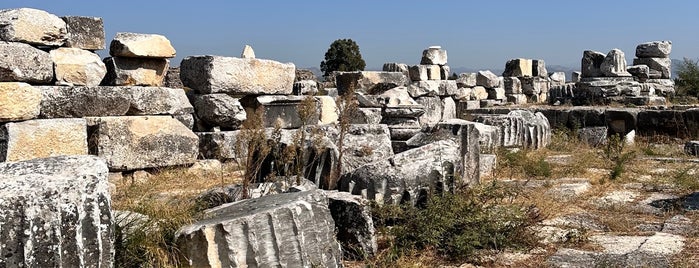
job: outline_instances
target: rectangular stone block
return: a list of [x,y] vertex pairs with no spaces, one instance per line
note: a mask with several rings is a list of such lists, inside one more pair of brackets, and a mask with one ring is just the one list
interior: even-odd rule
[[505,92],[508,94],[522,94],[522,84],[519,78],[515,77],[504,77],[504,84]]
[[96,17],[68,16],[61,17],[66,24],[67,28],[67,32],[65,46],[67,47],[78,48],[92,51],[105,49],[105,35],[104,26],[102,18]]
[[505,70],[503,74],[504,77],[528,77],[532,76],[533,64],[532,59],[527,59],[519,58],[510,60],[506,63]]
[[51,82],[54,77],[53,61],[48,53],[24,43],[0,41],[0,70],[0,82],[24,82],[34,84],[47,84]]
[[161,86],[169,66],[169,61],[166,59],[157,59],[114,57],[109,57],[104,60],[107,69],[107,73],[101,85],[116,86]]
[[85,155],[88,153],[86,124],[86,119],[38,119],[14,123],[8,123],[0,127],[0,161],[21,161],[39,158],[68,155]]
[[457,86],[461,88],[465,88],[463,87],[470,88],[475,87],[477,84],[477,74],[475,73],[461,73],[456,80]]
[[524,94],[506,94],[507,103],[508,102],[510,102],[516,105],[526,104],[527,102],[527,96]]
[[401,86],[405,86],[408,82],[407,78],[403,73],[395,72],[363,71],[357,72],[341,72],[336,77],[336,84],[339,94],[341,95],[353,88],[355,93],[375,94],[379,94],[389,89]]
[[428,80],[441,80],[441,70],[439,65],[426,65],[428,77]]
[[237,130],[235,131],[205,132],[197,132],[196,134],[199,138],[199,153],[206,159],[216,159],[220,160],[235,159],[240,156],[236,151],[236,146],[237,138],[241,131]]
[[[268,95],[266,96],[248,96],[239,100],[245,109],[248,118],[256,114],[255,111],[261,108],[263,115],[262,121],[264,127],[273,127],[278,126],[285,129],[292,128],[298,128],[305,124],[299,114],[300,106],[305,97],[297,96]],[[315,106],[316,110],[315,109],[305,123],[307,125],[316,125],[319,121],[319,107]],[[314,104],[318,105],[317,100]]]
[[105,159],[111,171],[124,171],[191,164],[195,162],[199,153],[199,139],[189,128],[170,116],[130,116],[126,117],[88,117],[88,126],[90,153]]
[[292,93],[296,66],[292,63],[283,63],[271,60],[214,56],[194,56],[186,57],[182,62],[180,68],[180,76],[184,85],[202,93],[227,93],[237,95],[264,94],[280,94],[287,95]]
[[0,82],[0,122],[14,121],[18,121],[36,118],[39,114],[40,110],[41,94],[40,90],[28,84],[19,82]]
[[656,78],[666,79],[670,79],[671,75],[671,70],[672,64],[670,58],[635,58],[633,61],[633,65],[646,65],[650,68],[649,78],[658,79]]
[[428,71],[426,65],[413,65],[415,66],[410,66],[409,70],[410,78],[413,81],[426,81],[429,79],[428,76]]

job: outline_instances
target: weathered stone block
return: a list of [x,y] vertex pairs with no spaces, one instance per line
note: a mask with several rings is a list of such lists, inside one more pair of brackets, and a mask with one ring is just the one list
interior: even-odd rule
[[447,55],[447,51],[440,48],[440,46],[432,46],[427,49],[423,50],[422,58],[421,60],[421,64],[430,65],[446,65],[448,57]]
[[98,55],[89,51],[77,48],[59,48],[50,51],[50,55],[54,65],[56,83],[60,85],[97,86],[101,83],[107,71],[106,67]]
[[46,84],[52,81],[54,75],[53,64],[49,53],[43,51],[26,44],[11,42],[4,42],[0,41],[0,82],[25,82],[35,84]]
[[41,94],[40,90],[28,84],[19,82],[0,82],[0,122],[14,121],[18,121],[36,118],[40,113]]
[[492,89],[487,89],[488,95],[488,99],[505,100],[506,98],[506,92],[504,88],[490,88]]
[[351,126],[345,135],[343,145],[342,174],[348,173],[363,165],[386,159],[393,156],[390,134],[388,126],[383,124],[358,124]]
[[441,70],[439,65],[426,65],[427,70],[428,80],[441,80]]
[[313,80],[303,80],[295,82],[294,81],[293,88],[293,94],[296,95],[316,95],[318,92],[318,82],[317,82]]
[[440,65],[440,70],[441,80],[448,80],[451,75],[451,71],[450,67],[446,65],[442,65],[441,67]]
[[329,200],[329,207],[337,232],[336,236],[342,247],[344,259],[362,260],[368,257],[374,256],[378,249],[375,232],[369,201],[346,192],[328,191],[324,191]]
[[637,125],[637,116],[639,112],[639,109],[627,108],[616,108],[614,109],[606,109],[604,112],[604,116],[606,120],[606,124],[609,129],[609,134],[618,134],[622,137],[631,131],[635,130]]
[[105,35],[104,26],[102,18],[95,17],[69,16],[60,17],[66,24],[67,28],[67,32],[65,44],[66,47],[77,48],[94,51],[95,50],[100,50],[105,49]]
[[457,118],[456,115],[456,103],[452,97],[444,97],[442,98],[441,99],[443,108],[442,115],[442,119],[440,120],[445,120]]
[[175,115],[190,114],[195,112],[195,110],[189,101],[183,89],[178,88],[156,87],[124,87],[123,90],[128,93],[130,100],[130,108],[126,115]]
[[685,143],[684,148],[685,153],[692,156],[699,156],[699,141],[689,141]]
[[443,109],[444,109],[441,99],[437,96],[427,96],[423,97],[415,98],[415,101],[424,107],[424,114],[419,117],[419,121],[421,125],[430,125],[435,124],[441,121]]
[[545,61],[541,59],[536,59],[538,60],[532,60],[532,76],[545,77],[543,78],[548,77],[548,72],[546,68]]
[[334,236],[335,225],[328,207],[328,199],[321,191],[317,190],[267,196],[223,205],[206,211],[205,219],[180,229],[176,235],[176,240],[185,258],[184,263],[193,267],[216,266],[237,266],[266,267],[277,266],[302,267],[318,265],[324,267],[342,267],[340,246]]
[[532,76],[533,64],[532,60],[528,59],[518,58],[519,59],[514,59],[507,61],[503,75],[505,77],[522,77],[526,76],[528,77]]
[[498,86],[500,82],[498,76],[488,70],[484,71],[479,71],[477,74],[477,84],[478,86],[482,86],[486,88],[494,88]]
[[650,70],[648,66],[646,65],[634,65],[630,66],[627,66],[627,70],[631,75],[639,78],[639,81],[644,81],[649,78],[650,78]]
[[88,118],[88,129],[90,140],[90,153],[105,159],[110,169],[114,171],[120,171],[181,165],[194,163],[198,155],[199,139],[193,132],[177,120],[169,116],[130,116],[128,117],[94,117]]
[[626,71],[627,66],[624,52],[618,49],[613,49],[608,53],[600,66],[600,69],[603,75],[607,77],[627,77],[632,75]]
[[605,54],[599,52],[587,50],[583,52],[583,57],[581,63],[581,78],[590,77],[599,77],[603,75],[603,74],[600,68],[606,56]]
[[[298,128],[305,124],[299,114],[301,108],[300,103],[307,97],[297,96],[268,95],[264,96],[250,96],[240,99],[240,102],[243,106],[248,116],[253,116],[258,109],[262,109],[263,121],[263,127],[274,127],[278,126],[282,128]],[[305,123],[306,125],[317,124],[319,121],[318,107],[316,106],[314,111],[308,111],[312,113]],[[317,100],[314,99],[314,103],[317,105]]]
[[338,109],[334,98],[329,96],[317,96],[315,97],[319,104],[319,124],[332,124],[337,122],[339,118]]
[[88,153],[86,123],[85,119],[38,119],[14,123],[8,123],[0,127],[0,161],[23,161],[38,158],[68,155],[84,155]]
[[477,84],[477,74],[475,73],[461,73],[456,80],[457,86],[460,88],[466,87],[469,88],[475,87]]
[[220,160],[235,159],[240,155],[235,151],[237,138],[241,131],[221,131],[219,132],[197,132],[196,134],[199,139],[199,153],[206,159],[216,159]]
[[486,88],[482,86],[477,86],[472,89],[471,99],[476,100],[480,100],[487,99],[488,97],[488,92]]
[[516,105],[520,105],[528,103],[527,102],[527,96],[524,94],[506,94],[506,98],[507,102],[510,102]]
[[565,85],[566,81],[566,79],[565,72],[554,72],[549,75],[550,80],[551,78],[552,86],[560,86]]
[[504,77],[504,88],[506,93],[509,94],[522,94],[522,84],[519,78],[515,77]]
[[650,70],[649,78],[653,78],[670,79],[671,75],[671,70],[672,64],[670,58],[635,58],[632,65],[647,65]]
[[239,95],[264,94],[282,94],[287,95],[292,93],[295,74],[295,65],[291,63],[281,63],[273,60],[255,59],[246,59],[216,56],[191,56],[185,58],[180,64],[181,72],[180,76],[184,85],[205,94],[216,93],[225,93]]
[[580,81],[582,77],[582,73],[580,72],[575,71],[571,73],[571,82],[578,82]]
[[196,111],[197,117],[199,119],[204,123],[210,126],[218,126],[225,130],[238,129],[247,117],[246,111],[241,104],[238,98],[235,98],[226,94],[207,94],[203,95],[193,95],[191,100]]
[[636,47],[636,57],[641,58],[668,58],[671,52],[672,48],[672,41],[653,41],[649,42],[640,44]]
[[253,49],[250,45],[245,45],[241,53],[240,59],[241,58],[253,59],[256,58],[255,53]]
[[370,94],[379,94],[386,90],[401,86],[405,86],[408,82],[407,78],[403,73],[393,72],[363,71],[357,72],[341,72],[336,77],[336,83],[339,94],[341,95],[348,91],[352,87],[355,92]]
[[107,73],[101,85],[118,86],[161,86],[169,66],[169,61],[166,59],[146,59],[117,57],[109,57],[103,60],[107,68]]
[[112,267],[114,255],[114,223],[107,177],[108,171],[104,161],[94,156],[63,156],[20,162],[0,163],[0,195],[4,201],[0,203],[0,238],[2,242],[0,266],[7,267]]
[[350,119],[350,124],[378,124],[382,121],[381,108],[358,108],[354,115]]
[[44,46],[60,46],[64,44],[67,32],[66,27],[66,23],[58,17],[45,11],[29,8],[21,8],[17,9],[6,9],[0,10],[0,41],[19,42],[35,45]]
[[172,58],[176,56],[176,51],[167,38],[161,35],[153,34],[144,34],[136,33],[118,32],[110,44],[110,55],[114,57],[147,58]]

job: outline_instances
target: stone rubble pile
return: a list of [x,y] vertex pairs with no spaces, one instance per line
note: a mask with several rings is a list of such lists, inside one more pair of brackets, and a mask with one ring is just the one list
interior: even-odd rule
[[[546,69],[544,60],[539,59],[537,60],[519,58],[510,60],[506,63],[505,70],[503,73],[505,93],[508,101],[515,104],[536,103],[546,102],[549,91],[553,81]],[[565,82],[565,77],[560,77],[561,73],[557,73],[555,77],[559,84],[561,79]]]

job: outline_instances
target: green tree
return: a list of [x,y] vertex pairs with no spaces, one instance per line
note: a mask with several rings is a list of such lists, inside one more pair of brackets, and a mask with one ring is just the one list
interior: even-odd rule
[[334,71],[355,71],[364,70],[366,65],[364,60],[363,60],[357,43],[351,39],[338,39],[333,42],[325,54],[325,60],[321,62],[320,67],[324,74],[326,77]]
[[675,82],[677,87],[677,95],[688,95],[696,97],[699,97],[699,61],[690,59],[685,57],[682,62],[677,66]]

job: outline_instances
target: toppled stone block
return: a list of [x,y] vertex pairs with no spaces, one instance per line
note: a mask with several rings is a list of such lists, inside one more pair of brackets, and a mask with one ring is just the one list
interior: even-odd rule
[[426,96],[420,97],[415,99],[415,101],[424,107],[424,114],[419,117],[419,121],[421,125],[430,125],[435,124],[441,121],[443,109],[444,109],[441,99],[437,96]]
[[4,42],[0,41],[0,82],[25,82],[33,84],[46,84],[51,82],[54,76],[53,63],[49,54],[41,50],[26,44],[13,42]]
[[197,135],[177,120],[169,116],[130,116],[128,117],[94,117],[88,118],[88,129],[90,140],[90,153],[105,159],[111,171],[122,171],[190,164],[195,162],[198,155],[199,141]]
[[181,228],[176,235],[176,240],[184,257],[183,262],[191,267],[214,266],[244,266],[267,267],[284,265],[291,267],[303,267],[317,265],[324,267],[342,267],[340,244],[335,240],[334,233],[335,225],[328,207],[328,198],[320,191],[316,190],[268,196],[227,204],[205,211],[205,219]]
[[206,159],[216,159],[220,160],[235,159],[240,155],[235,151],[238,134],[239,135],[241,131],[222,131],[218,132],[197,132],[196,134],[199,139],[199,153]]
[[629,72],[632,76],[637,77],[638,77],[640,81],[644,81],[649,78],[650,78],[650,68],[646,65],[633,65],[627,67],[627,72]]
[[336,77],[336,83],[339,95],[341,95],[353,88],[355,92],[370,94],[379,94],[386,90],[401,86],[405,86],[408,82],[407,78],[403,73],[393,72],[363,71],[356,72],[341,72]]
[[145,58],[172,58],[176,56],[176,51],[168,39],[164,36],[156,34],[146,34],[122,32],[118,32],[110,44],[110,55],[114,57]]
[[180,66],[181,70],[180,76],[184,85],[204,94],[217,93],[225,93],[237,95],[268,94],[279,94],[288,95],[292,93],[295,74],[295,65],[291,63],[281,63],[273,60],[255,59],[246,59],[217,56],[190,56],[183,59]]
[[356,111],[350,118],[350,124],[378,124],[382,121],[381,108],[367,108],[360,107]]
[[183,89],[162,87],[124,87],[123,90],[127,92],[130,98],[130,108],[126,115],[181,115],[194,113],[195,110],[189,101]]
[[457,95],[459,92],[456,82],[457,81],[449,80],[434,81],[430,80],[431,81],[417,81],[410,84],[407,88],[409,93],[411,97],[415,98],[423,96],[448,96]]
[[361,124],[359,125],[351,125],[344,137],[343,145],[342,174],[348,173],[363,165],[389,158],[394,155],[392,149],[389,129],[387,125],[379,124]]
[[309,80],[318,82],[318,78],[316,76],[313,72],[313,71],[306,69],[295,69],[295,77],[294,82],[302,81],[305,80]]
[[542,114],[538,112],[534,113],[524,110],[514,110],[505,115],[479,115],[474,120],[488,125],[498,126],[500,130],[501,145],[507,147],[526,147],[536,149],[540,149],[545,147],[551,142],[551,128],[547,118]]
[[106,67],[98,55],[89,51],[77,48],[59,48],[50,51],[50,55],[54,65],[56,83],[60,85],[95,86],[99,85],[105,76],[107,71]]
[[423,50],[422,58],[421,60],[421,64],[428,65],[446,65],[448,57],[447,55],[447,51],[440,48],[440,46],[432,46],[427,49]]
[[500,82],[498,76],[488,70],[484,71],[479,71],[477,74],[477,84],[478,86],[482,86],[486,88],[493,88],[498,87],[498,86]]
[[294,81],[293,88],[293,94],[296,95],[314,95],[318,93],[318,82],[317,82],[313,80],[303,80],[295,82]]
[[246,119],[247,115],[245,110],[238,99],[228,95],[219,93],[218,94],[192,95],[192,102],[197,114],[197,118],[209,126],[218,126],[225,130],[232,129],[238,129]]
[[66,23],[58,17],[45,11],[29,8],[21,8],[17,9],[6,9],[0,10],[0,41],[18,42],[42,46],[60,46],[64,44],[67,32]]
[[38,158],[68,155],[84,155],[88,154],[86,123],[85,119],[38,119],[14,123],[8,123],[0,127],[0,162],[5,161],[23,161]]
[[0,163],[0,195],[4,201],[0,203],[0,239],[3,243],[0,267],[112,267],[114,255],[114,224],[107,178],[108,170],[103,160],[93,156],[63,156],[19,162]]
[[475,73],[461,73],[456,80],[457,85],[460,89],[465,87],[470,88],[477,86],[477,74]]
[[481,177],[493,175],[497,165],[497,156],[494,154],[480,154],[479,165],[479,172]]
[[608,128],[604,126],[602,127],[587,127],[581,128],[576,131],[576,134],[579,140],[593,147],[601,146],[602,145],[607,144],[608,138]]
[[409,202],[413,204],[422,198],[426,198],[427,192],[431,189],[451,189],[453,183],[454,166],[461,161],[458,149],[458,144],[451,140],[441,140],[436,142],[397,154],[387,159],[364,165],[347,174],[343,175],[340,180],[340,191],[345,191],[383,204],[398,204],[402,202]]
[[544,78],[549,76],[546,68],[545,61],[541,59],[536,59],[538,60],[532,60],[532,76],[544,77]]
[[470,99],[479,101],[488,98],[488,92],[486,88],[482,86],[477,86],[473,88],[472,87]]
[[663,96],[670,96],[674,95],[675,91],[675,84],[673,79],[647,79],[642,85],[646,86],[646,87],[650,88],[652,87],[655,94]]
[[264,96],[248,96],[239,100],[248,115],[253,115],[258,109],[262,109],[262,117],[263,127],[279,127],[287,129],[292,128],[298,128],[304,125],[317,124],[319,121],[318,101],[313,99],[315,106],[313,111],[303,111],[311,113],[304,123],[300,115],[300,109],[305,109],[301,105],[303,100],[308,97],[296,96],[268,95]]
[[533,69],[533,64],[532,60],[528,59],[518,58],[519,59],[514,59],[507,61],[504,72],[503,73],[503,77],[531,77]]
[[28,84],[19,82],[0,82],[0,122],[17,121],[32,119],[37,117],[40,111],[41,95],[41,91],[38,89]]
[[374,256],[378,249],[376,234],[368,200],[359,197],[346,192],[328,191],[324,192],[328,196],[330,212],[334,221],[337,232],[336,236],[342,247],[343,254],[343,258],[347,259],[362,260],[368,257]]
[[590,77],[599,77],[603,75],[601,68],[601,66],[605,59],[606,55],[602,53],[594,51],[587,50],[583,52],[583,56],[581,66],[581,78]]
[[400,72],[406,75],[408,75],[409,69],[407,64],[401,63],[384,63],[382,70],[385,72]]
[[641,58],[668,58],[671,52],[672,48],[672,41],[651,41],[653,42],[648,42],[640,44],[636,47],[636,57]]
[[491,99],[502,100],[506,99],[506,92],[504,88],[490,88],[492,89],[487,89],[488,95],[488,99]]
[[632,75],[626,71],[627,66],[624,52],[618,49],[613,49],[606,55],[600,67],[602,74],[607,77],[627,77]]
[[77,48],[93,51],[105,49],[105,37],[104,24],[102,18],[96,17],[70,16],[61,17],[66,24],[67,28],[67,32],[65,44],[66,47]]
[[671,75],[671,70],[672,64],[670,58],[635,58],[632,65],[646,65],[650,68],[649,74],[649,78],[658,79],[658,78],[663,79],[670,79]]
[[166,59],[146,59],[117,57],[109,57],[103,60],[107,68],[107,73],[101,85],[116,86],[161,86],[169,66],[169,61]]
[[[229,203],[241,201],[248,199],[254,199],[266,196],[294,192],[312,190],[316,190],[317,186],[312,182],[308,180],[294,176],[292,177],[275,176],[269,178],[270,180],[266,182],[256,183],[251,183],[245,187],[241,184],[236,184],[214,187],[200,194],[195,198],[195,202],[200,209],[211,209]],[[299,185],[296,185],[297,179],[301,180]],[[209,161],[218,161],[216,160],[206,160]],[[306,188],[303,190],[300,188]]]
[[440,75],[441,80],[448,80],[452,74],[451,75],[451,70],[449,66],[445,65],[441,65],[440,68]]

